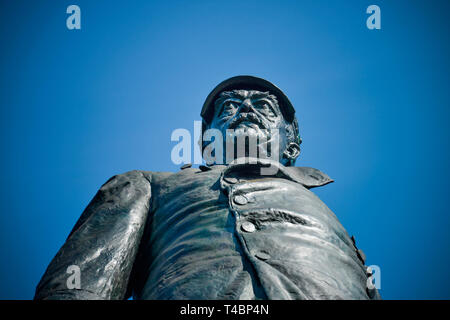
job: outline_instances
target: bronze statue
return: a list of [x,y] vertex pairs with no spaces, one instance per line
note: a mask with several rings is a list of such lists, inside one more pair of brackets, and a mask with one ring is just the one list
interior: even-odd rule
[[[378,290],[366,288],[368,275],[364,262],[365,258],[336,217],[310,189],[328,184],[333,180],[317,169],[293,166],[300,152],[300,140],[294,108],[281,90],[266,80],[249,76],[237,76],[222,82],[208,96],[201,112],[204,130],[215,129],[226,136],[231,129],[236,136],[245,135],[277,141],[278,146],[266,154],[277,155],[276,159],[260,157],[247,162],[217,157],[213,163],[195,168],[185,164],[179,172],[132,171],[112,177],[103,185],[84,211],[64,244],[47,269],[37,288],[35,299],[128,299],[132,294],[135,299],[379,299]],[[81,278],[80,288],[71,289],[67,287],[67,268],[72,265],[79,266]],[[272,175],[262,174],[262,168],[275,168]]]

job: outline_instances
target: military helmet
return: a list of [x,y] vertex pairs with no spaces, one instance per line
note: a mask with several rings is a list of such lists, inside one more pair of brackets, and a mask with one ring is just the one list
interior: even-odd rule
[[295,110],[286,95],[276,86],[270,82],[264,79],[252,76],[242,75],[230,78],[222,82],[215,87],[207,97],[205,102],[201,111],[201,115],[206,123],[210,123],[214,115],[215,102],[221,92],[243,89],[250,90],[256,90],[265,92],[268,91],[277,97],[281,111],[284,117],[288,122],[292,122],[295,117]]

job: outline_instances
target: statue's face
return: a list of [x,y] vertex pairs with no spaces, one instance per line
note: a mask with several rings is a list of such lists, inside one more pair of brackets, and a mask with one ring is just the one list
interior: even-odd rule
[[282,163],[283,153],[287,147],[286,126],[287,124],[282,114],[279,106],[276,97],[268,92],[264,92],[252,90],[235,90],[222,92],[215,103],[215,112],[214,116],[208,128],[219,129],[225,138],[232,132],[237,137],[243,135],[256,138],[259,141],[266,141],[265,145],[258,144],[259,148],[264,147],[270,143],[272,148],[276,142],[278,145],[278,160]]

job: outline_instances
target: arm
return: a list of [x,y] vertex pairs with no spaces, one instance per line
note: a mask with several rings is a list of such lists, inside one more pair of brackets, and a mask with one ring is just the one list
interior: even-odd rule
[[[129,282],[132,269],[146,222],[150,204],[151,192],[151,186],[149,176],[137,171],[132,171],[120,175],[114,176],[103,185],[84,211],[64,244],[50,264],[37,287],[35,299],[80,299],[84,300],[97,299],[126,299],[129,292]],[[66,273],[69,266],[79,266],[80,284],[79,289],[69,289],[67,283],[71,273]]]

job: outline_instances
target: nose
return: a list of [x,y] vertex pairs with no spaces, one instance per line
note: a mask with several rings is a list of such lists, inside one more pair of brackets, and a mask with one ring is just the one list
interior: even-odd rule
[[240,113],[247,113],[251,111],[252,113],[253,111],[253,107],[250,99],[245,99],[242,103],[239,109]]

